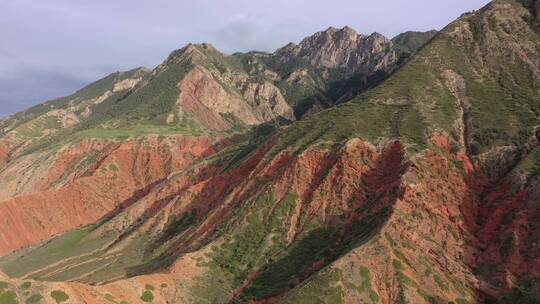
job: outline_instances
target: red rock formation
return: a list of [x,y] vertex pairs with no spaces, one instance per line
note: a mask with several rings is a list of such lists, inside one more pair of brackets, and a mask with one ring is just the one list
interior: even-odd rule
[[[166,178],[169,173],[182,169],[197,159],[216,152],[208,138],[178,137],[161,139],[156,136],[139,141],[129,141],[121,143],[111,143],[104,145],[99,158],[77,173],[62,187],[32,194],[20,196],[0,203],[0,212],[3,216],[0,226],[0,254],[4,254],[19,247],[36,243],[57,234],[77,227],[95,222],[126,200],[135,200],[145,195],[148,190],[141,192],[137,191]],[[100,146],[89,142],[83,142],[60,153],[51,168],[42,179],[44,185],[57,181],[72,161],[88,151],[87,146]]]

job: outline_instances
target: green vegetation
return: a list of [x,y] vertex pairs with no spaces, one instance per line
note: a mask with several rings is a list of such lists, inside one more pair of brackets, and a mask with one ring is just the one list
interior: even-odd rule
[[[273,194],[266,194],[260,195],[258,200],[255,205],[245,207],[239,214],[240,218],[245,218],[247,223],[236,231],[231,226],[229,234],[235,235],[219,247],[214,247],[211,256],[213,260],[211,266],[220,268],[233,276],[235,284],[238,284],[245,279],[252,269],[265,263],[284,245],[285,241],[286,229],[282,226],[287,214],[294,210],[296,203],[296,195],[290,194],[272,211],[272,206],[275,201]],[[273,235],[271,244],[267,240],[269,235]]]
[[271,297],[277,295],[290,286],[292,279],[305,273],[315,262],[332,255],[332,250],[335,249],[337,237],[337,229],[332,228],[323,228],[314,230],[306,237],[296,242],[292,249],[284,256],[274,263],[269,265],[262,273],[253,280],[252,284],[244,293],[246,298],[261,299]]
[[[239,300],[244,301],[261,299],[271,297],[279,294],[285,290],[295,287],[302,278],[309,276],[314,264],[320,263],[324,265],[332,261],[341,254],[369,239],[377,229],[377,224],[383,221],[388,215],[388,209],[384,208],[377,214],[365,220],[356,220],[350,226],[348,232],[343,234],[341,225],[323,226],[315,217],[304,223],[302,233],[296,237],[296,241],[287,247],[285,238],[287,234],[286,225],[289,216],[294,212],[296,204],[296,197],[293,193],[288,195],[280,202],[276,202],[272,194],[260,194],[258,201],[244,204],[235,217],[235,221],[227,224],[218,234],[224,236],[224,243],[218,246],[213,246],[209,264],[213,270],[220,270],[231,276],[230,282],[232,286],[236,286],[245,280],[248,274],[258,271],[258,275],[253,278],[252,284],[239,295]],[[375,299],[379,296],[370,289],[366,292],[369,298]]]
[[426,145],[426,138],[428,127],[431,123],[443,124],[450,129],[456,116],[455,103],[450,93],[441,89],[432,88],[432,95],[443,96],[442,100],[429,110],[432,117],[427,117],[423,109],[426,105],[420,102],[424,100],[439,100],[426,95],[424,87],[436,78],[425,71],[429,69],[425,66],[406,66],[374,90],[368,92],[347,103],[339,105],[311,116],[294,124],[283,131],[281,142],[277,149],[278,151],[288,146],[292,145],[301,151],[308,146],[318,142],[323,143],[340,143],[350,138],[357,137],[374,142],[382,138],[403,137],[412,151],[422,150]]
[[530,281],[525,283],[520,286],[515,288],[509,293],[505,295],[498,299],[490,299],[486,300],[485,304],[511,304],[515,303],[526,304],[535,304],[540,303],[540,291],[536,290],[534,281]]
[[[405,285],[411,287],[417,288],[420,291],[418,283],[409,277],[403,272],[405,269],[401,261],[399,260],[394,259],[393,261],[393,265],[395,270],[397,274],[397,278],[400,285]],[[394,242],[390,237],[388,233],[387,232],[386,236],[389,240],[391,244]]]
[[25,303],[28,304],[36,304],[40,303],[43,298],[44,297],[40,294],[34,294],[32,295],[26,299]]
[[398,278],[400,281],[400,282],[404,283],[404,284],[409,286],[418,288],[419,287],[418,283],[403,273],[404,272],[398,271]]
[[469,303],[466,299],[460,298],[456,298],[455,302],[457,303],[455,304],[469,304]]
[[154,296],[151,290],[145,290],[141,296],[142,297],[140,297],[143,302],[150,303],[154,300]]
[[112,294],[108,294],[108,293],[104,295],[105,299],[109,302],[116,304],[129,304],[128,302],[124,300],[120,301],[115,300],[115,298]]
[[115,303],[114,302],[116,301],[114,300],[115,298],[112,294],[106,293],[108,294],[104,294],[106,295],[104,296],[107,301]]
[[337,303],[335,304],[343,303],[343,292],[341,287],[335,285],[341,280],[342,275],[340,269],[332,269],[317,274],[311,279],[301,286],[300,290],[298,292],[294,292],[288,297],[287,302],[293,304],[329,303]]
[[[38,137],[43,135],[43,130],[47,128],[56,129],[62,128],[55,117],[44,117],[42,115],[54,109],[66,109],[73,104],[77,105],[103,95],[105,92],[113,89],[114,84],[125,79],[135,77],[140,77],[147,71],[142,68],[138,68],[125,72],[120,72],[114,73],[85,87],[71,95],[48,101],[42,104],[37,105],[27,110],[18,113],[3,123],[11,129],[17,128],[19,135],[28,138]],[[29,123],[20,130],[19,127]]]
[[197,209],[194,208],[190,211],[183,214],[179,219],[175,214],[171,214],[169,217],[164,230],[160,237],[157,241],[158,244],[166,242],[175,236],[183,232],[187,229],[197,221]]
[[523,161],[521,161],[517,168],[521,173],[526,173],[530,174],[532,178],[540,176],[540,147],[536,147]]
[[232,280],[232,276],[226,272],[221,271],[221,269],[212,268],[201,277],[197,278],[196,283],[190,290],[189,293],[192,298],[194,303],[225,303],[225,299],[229,297],[231,291],[234,287],[230,283]]
[[449,291],[449,288],[447,284],[438,273],[434,273],[433,276],[435,281],[440,288],[445,291]]
[[18,304],[16,292],[9,290],[7,291],[0,291],[0,304]]
[[65,302],[69,299],[69,295],[68,295],[64,292],[60,290],[53,290],[50,295],[56,302],[56,303],[60,303]]
[[417,291],[418,293],[426,302],[435,304],[436,303],[441,303],[442,301],[442,300],[435,296],[429,294],[422,290],[423,289],[418,288]]
[[112,171],[113,172],[118,172],[118,166],[116,164],[112,163],[110,163],[108,167],[108,169]]
[[378,303],[379,299],[379,295],[372,289],[371,281],[371,277],[370,270],[366,267],[361,265],[359,270],[362,280],[361,285],[357,286],[351,283],[347,283],[346,285],[350,285],[351,288],[355,290],[359,293],[361,294],[365,293],[369,296],[370,300],[374,303]]
[[76,129],[81,130],[90,129],[105,123],[110,124],[112,120],[122,124],[129,125],[142,120],[159,124],[164,124],[165,120],[165,114],[170,112],[176,103],[180,91],[178,83],[190,68],[190,64],[168,64],[164,70],[152,77],[148,83],[131,94],[127,95],[115,94],[93,108],[93,115],[87,120],[83,122]]
[[30,288],[32,283],[27,281],[27,282],[22,283],[20,286],[21,289],[26,289]]
[[95,226],[91,225],[83,228],[71,231],[55,238],[45,244],[35,248],[30,248],[22,252],[15,253],[15,256],[9,256],[0,260],[0,264],[6,274],[17,277],[23,276],[27,273],[61,261],[67,262],[66,258],[83,255],[89,256],[89,254],[100,248],[110,240],[110,237],[105,236],[97,238],[89,238],[88,236]]
[[146,290],[154,291],[155,290],[154,286],[150,284],[146,284],[145,287]]
[[[530,65],[525,64],[509,47],[503,46],[492,54],[488,65],[482,65],[476,61],[476,56],[470,46],[457,43],[444,31],[418,52],[416,57],[380,85],[358,96],[350,102],[326,110],[302,120],[283,130],[279,150],[292,145],[300,151],[311,144],[318,143],[339,143],[353,137],[359,137],[373,142],[380,138],[402,137],[407,145],[409,153],[413,154],[425,148],[428,136],[434,131],[444,131],[448,134],[455,132],[455,121],[459,118],[460,112],[458,101],[450,89],[447,71],[452,69],[458,77],[457,82],[462,77],[465,84],[460,94],[470,101],[471,107],[469,116],[473,124],[471,150],[474,154],[484,152],[494,146],[511,143],[520,146],[532,133],[532,127],[538,123],[535,113],[540,113],[539,84],[534,81]],[[482,22],[471,19],[473,29],[478,32],[482,31]],[[476,43],[487,43],[478,38]],[[504,58],[515,58],[513,63]]]
[[29,140],[37,138],[44,136],[45,130],[50,129],[55,130],[61,128],[62,126],[61,122],[55,117],[40,117],[20,126],[17,130],[14,137],[16,141],[21,141]]
[[[106,251],[107,245],[118,236],[113,231],[97,234],[91,234],[100,224],[77,229],[56,237],[40,246],[33,248],[29,248],[0,259],[0,264],[6,273],[17,273],[21,276],[31,272],[35,272],[32,277],[40,280],[59,281],[71,280],[75,278],[86,283],[93,283],[105,281],[111,277],[115,277],[124,274],[126,270],[136,265],[140,265],[144,260],[144,253],[140,250],[145,247],[148,241],[147,236],[133,237],[119,252],[111,253]],[[46,266],[56,264],[50,268]]]
[[392,250],[397,257],[401,260],[407,263],[409,262],[403,252],[399,249],[398,243],[391,237],[389,233],[385,233],[385,237],[389,243]]
[[[24,148],[23,154],[28,154],[50,148],[61,146],[62,143],[71,142],[87,137],[108,138],[124,138],[149,134],[176,134],[181,133],[198,135],[201,131],[200,124],[186,112],[182,116],[182,120],[166,125],[167,114],[173,111],[179,96],[180,90],[177,84],[192,67],[188,62],[171,63],[155,75],[147,74],[143,80],[146,84],[132,92],[120,91],[114,93],[102,102],[93,106],[91,115],[73,128],[63,129],[55,122],[41,122],[37,125],[33,120],[31,124],[21,136],[31,136],[37,139]],[[85,100],[103,95],[106,91],[111,90],[114,83],[124,76],[123,72],[100,81],[90,88],[86,88],[62,101],[62,107],[66,106],[72,100]],[[53,135],[41,138],[42,130],[52,123],[56,123],[51,127],[59,131]],[[40,106],[38,116],[51,109],[50,105]],[[41,116],[37,121],[42,121]],[[54,118],[49,116],[49,120]]]
[[[360,137],[371,141],[375,141],[388,135],[386,131],[387,122],[399,109],[399,107],[389,106],[381,106],[368,102],[350,102],[326,110],[299,121],[283,130],[280,139],[280,143],[274,149],[276,153],[290,146],[295,147],[295,152],[300,153],[306,148],[316,143],[340,143],[347,139],[354,137]],[[357,119],[361,116],[366,117],[363,119]]]
[[398,49],[401,53],[405,53],[408,55],[412,54],[423,46],[437,34],[437,31],[433,30],[432,31],[422,32],[415,32],[411,31],[400,34],[393,38],[392,37],[392,42],[398,45]]

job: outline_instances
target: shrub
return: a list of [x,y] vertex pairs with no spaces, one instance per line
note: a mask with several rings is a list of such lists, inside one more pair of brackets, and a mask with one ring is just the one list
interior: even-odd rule
[[18,304],[16,293],[12,291],[7,291],[3,292],[0,292],[0,304]]
[[141,297],[141,300],[144,302],[149,303],[153,301],[154,300],[154,296],[152,292],[149,290],[145,290],[147,291],[144,291]]
[[67,301],[69,298],[69,296],[64,292],[60,290],[55,290],[51,292],[51,296],[56,302],[57,303],[61,303]]
[[28,304],[35,304],[40,303],[43,298],[44,297],[40,294],[33,294],[33,295],[26,299],[25,303]]
[[23,282],[25,283],[21,284],[20,288],[23,289],[27,289],[31,287],[31,282]]

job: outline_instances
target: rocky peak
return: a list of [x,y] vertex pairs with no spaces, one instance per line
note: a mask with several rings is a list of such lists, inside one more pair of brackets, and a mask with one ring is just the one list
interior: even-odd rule
[[368,36],[366,40],[378,41],[382,42],[387,43],[391,40],[389,39],[385,36],[380,33],[376,32],[375,32]]
[[344,68],[352,72],[357,72],[361,71],[370,73],[375,72],[375,66],[380,67],[393,66],[396,60],[395,55],[392,49],[392,43],[389,39],[378,33],[374,33],[369,36],[359,34],[352,28],[346,26],[340,29],[330,27],[324,31],[317,32],[313,35],[306,38],[298,45],[290,44],[276,51],[275,55],[281,57],[284,62],[297,58],[302,58],[307,60],[313,65],[320,68]]
[[189,62],[192,63],[205,59],[209,53],[217,53],[222,55],[212,44],[208,43],[194,44],[196,43],[189,43],[181,49],[176,50],[172,52],[161,66],[156,70],[161,70],[161,68],[171,63]]
[[358,39],[362,37],[362,35],[358,34],[355,30],[347,26],[346,26],[341,29],[336,31],[333,37],[334,40],[343,41],[357,41]]
[[337,29],[333,27],[329,27],[327,30],[315,33],[315,34],[306,38],[301,42],[299,46],[307,50],[311,47],[328,47],[332,45],[336,45],[344,47],[354,47],[354,45],[359,39],[364,37],[363,35],[359,35],[356,31],[351,28],[347,26],[341,29]]
[[327,28],[328,29],[322,32],[336,32],[340,29],[338,29],[332,26],[331,26]]

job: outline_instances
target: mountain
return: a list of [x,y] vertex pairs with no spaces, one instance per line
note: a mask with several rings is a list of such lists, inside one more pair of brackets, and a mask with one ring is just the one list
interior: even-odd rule
[[[191,44],[174,52],[160,65],[153,70],[138,68],[131,71],[114,73],[84,88],[72,95],[47,102],[16,114],[1,122],[0,155],[1,200],[7,200],[0,208],[14,219],[5,222],[5,233],[0,252],[7,252],[24,245],[31,244],[76,227],[92,223],[109,212],[122,201],[135,199],[148,191],[150,187],[172,173],[227,146],[235,144],[253,146],[250,128],[261,123],[279,124],[294,121],[296,115],[307,102],[317,103],[311,113],[332,105],[331,96],[340,96],[330,91],[336,87],[333,78],[325,74],[337,73],[337,69],[315,67],[302,58],[283,65],[281,55],[255,52],[229,55],[221,53],[209,44]],[[112,173],[104,163],[110,163],[110,168],[118,168],[118,163],[132,159],[121,171]],[[15,224],[21,235],[10,235]],[[346,82],[355,77],[339,76]],[[22,202],[28,207],[17,208]],[[353,38],[343,35],[343,41]],[[349,27],[341,31],[353,32]],[[152,151],[160,151],[156,157]]]
[[[0,150],[0,196],[4,201],[0,203],[0,300],[90,303],[413,303],[538,303],[540,296],[540,230],[540,36],[539,1],[495,0],[480,10],[465,14],[435,35],[404,34],[394,42],[377,34],[362,36],[349,29],[329,29],[272,53],[223,54],[208,44],[188,46],[172,53],[162,65],[141,75],[127,91],[98,103],[88,101],[115,89],[119,75],[85,103],[92,112],[71,127],[43,128],[41,134],[18,137],[22,125],[36,124],[51,109],[50,102],[4,121]],[[75,96],[72,107],[85,98]],[[425,38],[427,45],[415,44]],[[410,53],[403,49],[416,46]]]
[[0,135],[16,143],[23,143],[26,153],[73,134],[98,129],[132,130],[152,127],[170,131],[194,134],[213,132],[218,133],[273,121],[293,121],[309,113],[313,113],[333,105],[344,98],[354,86],[356,94],[368,84],[374,85],[397,67],[397,46],[380,34],[365,36],[357,34],[350,28],[346,27],[340,30],[332,28],[307,38],[296,47],[304,49],[302,54],[293,55],[287,52],[291,45],[278,50],[273,54],[256,52],[228,55],[221,53],[210,44],[190,45],[174,52],[160,65],[152,71],[142,68],[112,74],[88,86],[72,95],[38,105],[0,122]]
[[18,113],[0,121],[0,135],[5,139],[15,143],[24,143],[36,138],[49,136],[62,130],[73,127],[91,116],[93,107],[101,103],[113,95],[120,95],[125,93],[136,86],[149,71],[144,68],[138,68],[127,72],[120,72],[114,73],[88,86],[69,96],[49,101],[35,106],[25,111]]
[[411,31],[400,34],[393,38],[392,37],[392,42],[397,45],[398,45],[401,52],[409,56],[424,45],[430,40],[438,33],[435,29],[430,31],[424,32]]
[[292,43],[276,51],[282,62],[286,63],[299,58],[306,60],[316,67],[321,68],[340,68],[350,71],[358,71],[368,75],[372,74],[380,70],[387,71],[391,70],[396,60],[396,55],[392,49],[392,44],[390,40],[378,33],[374,33],[368,37],[357,33],[351,27],[345,27],[341,29],[331,27],[326,30],[315,34],[304,39],[300,44],[296,45]]

